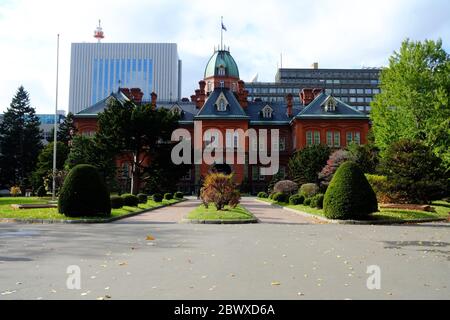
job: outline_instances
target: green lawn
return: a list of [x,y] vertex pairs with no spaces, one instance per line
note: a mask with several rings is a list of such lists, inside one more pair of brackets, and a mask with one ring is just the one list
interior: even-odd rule
[[188,214],[187,218],[193,220],[245,220],[254,219],[254,216],[243,207],[239,205],[235,209],[226,206],[224,211],[218,211],[214,205],[210,205],[206,209],[204,205],[201,205],[195,209]]
[[[448,218],[450,211],[450,203],[443,201],[437,201],[433,202],[433,206],[437,212],[429,212],[410,210],[388,209],[381,209],[379,212],[372,214],[371,219],[378,220],[383,220],[412,221],[420,219]],[[284,203],[276,203],[279,205],[300,211],[319,216],[324,217],[324,213],[322,209],[312,208],[308,206],[302,205],[291,205]],[[271,199],[258,199],[270,203],[274,203]]]
[[[30,198],[20,197],[15,198],[9,197],[0,198],[0,218],[31,219],[65,220],[95,219],[99,219],[99,217],[76,217],[78,218],[66,217],[65,215],[58,213],[57,208],[33,209],[24,209],[20,210],[11,208],[11,204],[46,204],[51,198],[38,198],[34,197]],[[179,201],[174,199],[172,200],[165,200],[161,203],[157,203],[152,200],[148,200],[147,204],[141,204],[137,207],[125,207],[118,209],[113,209],[109,218],[113,218],[118,217],[132,213],[142,211],[163,205],[170,205]]]

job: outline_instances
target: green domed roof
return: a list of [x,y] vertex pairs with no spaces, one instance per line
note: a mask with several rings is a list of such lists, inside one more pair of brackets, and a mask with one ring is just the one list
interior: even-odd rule
[[214,54],[210,59],[206,67],[204,77],[205,78],[216,76],[219,76],[219,68],[224,66],[225,70],[225,76],[234,77],[239,78],[239,71],[236,63],[229,51],[221,50],[214,53]]

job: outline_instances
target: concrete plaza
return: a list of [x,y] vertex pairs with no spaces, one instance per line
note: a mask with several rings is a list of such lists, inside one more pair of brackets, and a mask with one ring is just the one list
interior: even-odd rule
[[[281,217],[285,211],[244,199],[243,204],[257,215],[262,223],[250,225],[193,225],[176,223],[177,219],[197,205],[197,201],[192,199],[176,206],[157,210],[144,215],[110,224],[74,225],[48,225],[0,224],[0,299],[450,299],[450,224],[435,224],[394,226],[367,226],[319,224],[292,216],[292,220]],[[370,275],[366,272],[369,266],[378,266],[381,271],[381,290],[368,290],[366,282]],[[79,290],[66,288],[68,266],[79,266],[81,273],[81,286]]]

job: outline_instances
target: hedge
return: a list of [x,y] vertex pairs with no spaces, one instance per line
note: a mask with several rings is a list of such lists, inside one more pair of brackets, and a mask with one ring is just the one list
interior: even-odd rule
[[173,194],[171,193],[165,193],[164,195],[164,199],[167,200],[172,200],[173,198]]
[[265,192],[259,192],[257,196],[258,198],[265,199],[269,197],[267,193]]
[[130,194],[124,194],[120,197],[122,197],[124,201],[124,206],[137,207],[139,203],[139,200],[137,196]]
[[152,196],[153,200],[153,201],[158,202],[162,202],[163,198],[163,196],[161,194],[157,193]]
[[120,196],[111,196],[110,198],[111,208],[114,209],[118,209],[123,207],[124,205],[124,201],[122,197]]
[[305,199],[303,195],[297,194],[296,195],[292,195],[289,199],[289,204],[292,205],[301,205],[303,204]]
[[148,196],[145,194],[139,194],[137,195],[138,201],[139,203],[143,204],[147,203],[148,199]]

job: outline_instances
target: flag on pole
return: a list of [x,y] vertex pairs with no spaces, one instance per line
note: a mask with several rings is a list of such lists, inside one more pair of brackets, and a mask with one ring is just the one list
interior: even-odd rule
[[223,21],[221,25],[222,25],[222,30],[228,31],[227,30],[224,24],[223,25]]

